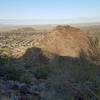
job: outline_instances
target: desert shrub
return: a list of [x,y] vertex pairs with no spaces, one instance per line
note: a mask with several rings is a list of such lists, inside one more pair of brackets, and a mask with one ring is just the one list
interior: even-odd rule
[[6,66],[0,65],[0,77],[4,76],[6,74],[5,67]]
[[47,79],[49,75],[50,71],[48,67],[46,66],[47,67],[39,66],[41,67],[37,67],[34,71],[34,76],[38,79]]
[[29,69],[33,67],[30,65],[25,65],[25,67],[24,65],[25,69]]
[[8,58],[0,58],[0,76],[2,76],[6,74],[7,73],[6,70],[7,70],[6,66],[10,61],[10,59]]
[[0,65],[0,76],[7,80],[11,80],[18,81],[22,82],[29,83],[32,81],[32,77],[31,73],[27,71],[27,68],[26,68],[21,64],[15,61],[11,60],[6,60],[2,59],[3,64],[2,65],[1,67]]
[[5,72],[6,70],[6,76],[7,74],[6,78],[10,80],[15,80],[19,81],[20,80],[20,76],[23,75],[23,74],[25,71],[24,67],[16,66],[17,65],[14,65],[10,66],[6,66]]
[[0,61],[0,77],[3,77],[5,79],[15,80],[19,80],[19,78],[22,74],[23,73],[25,72],[25,68],[21,65],[19,64],[21,63],[16,62],[15,59],[9,58],[1,58]]
[[[55,96],[57,100],[59,99],[64,100],[74,100],[74,95],[72,94],[72,90],[68,87],[66,87],[66,85],[62,83],[63,84],[55,84],[53,87],[56,93]],[[66,95],[65,96],[65,94],[66,94]]]
[[32,82],[33,75],[31,73],[27,72],[25,73],[23,73],[20,77],[19,81],[22,82],[29,84]]
[[8,63],[9,59],[7,58],[0,58],[0,66],[4,65],[4,64]]

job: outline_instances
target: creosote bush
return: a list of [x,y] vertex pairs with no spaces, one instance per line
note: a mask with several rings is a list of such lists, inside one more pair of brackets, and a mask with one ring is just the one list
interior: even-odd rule
[[47,67],[39,66],[41,67],[37,67],[34,71],[34,76],[38,79],[47,79],[50,73],[50,71],[48,67],[46,66]]

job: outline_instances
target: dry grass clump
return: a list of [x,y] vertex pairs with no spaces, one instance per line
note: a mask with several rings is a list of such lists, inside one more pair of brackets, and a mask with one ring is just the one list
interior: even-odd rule
[[98,38],[89,37],[89,44],[88,55],[88,59],[95,63],[96,64],[98,64],[99,66],[100,62],[100,45],[99,44],[100,42]]

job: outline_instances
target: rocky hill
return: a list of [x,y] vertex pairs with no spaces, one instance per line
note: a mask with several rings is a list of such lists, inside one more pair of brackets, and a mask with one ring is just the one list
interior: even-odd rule
[[81,31],[80,29],[69,26],[58,26],[55,28],[49,33],[44,37],[45,38],[41,40],[40,43],[39,47],[42,48],[42,49],[58,55],[63,56],[78,57],[79,57],[81,51],[82,51],[86,52],[89,46],[88,43],[89,42],[87,34]]
[[[28,50],[26,52],[22,57],[28,65],[33,64],[36,62],[47,63],[48,59],[51,61],[53,60],[53,63],[58,63],[59,56],[62,57],[67,57],[78,58],[82,55],[83,51],[86,55],[87,54],[89,47],[89,40],[88,35],[80,30],[80,29],[69,26],[58,26],[56,27],[49,33],[48,33],[42,38],[41,39],[36,45],[35,44],[33,48],[26,49]],[[55,62],[54,60],[55,58]]]

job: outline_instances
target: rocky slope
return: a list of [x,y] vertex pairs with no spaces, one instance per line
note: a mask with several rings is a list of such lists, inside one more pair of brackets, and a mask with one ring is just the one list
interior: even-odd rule
[[89,42],[87,34],[81,31],[80,29],[69,26],[58,26],[55,28],[49,33],[44,37],[45,38],[41,40],[40,43],[39,47],[42,48],[42,49],[58,55],[63,56],[75,57],[79,57],[81,52],[82,51],[86,52],[89,47],[88,42]]

